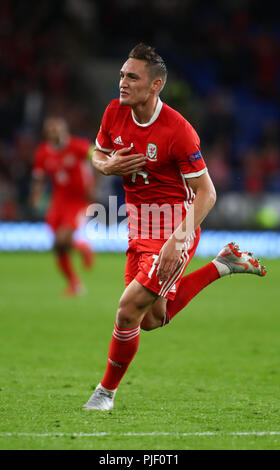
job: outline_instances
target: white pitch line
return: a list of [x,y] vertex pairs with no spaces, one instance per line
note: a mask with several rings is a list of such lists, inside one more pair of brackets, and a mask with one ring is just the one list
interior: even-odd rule
[[131,432],[123,433],[103,432],[87,433],[70,433],[52,432],[48,433],[8,432],[0,432],[0,437],[115,437],[121,436],[124,437],[132,437],[155,436],[187,437],[222,436],[280,436],[280,431],[250,431],[230,432],[216,431],[212,432],[208,431],[206,432],[184,432],[180,433],[164,432],[151,432],[135,433]]

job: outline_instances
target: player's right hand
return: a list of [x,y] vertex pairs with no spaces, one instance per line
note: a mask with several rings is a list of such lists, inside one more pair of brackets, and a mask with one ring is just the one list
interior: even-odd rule
[[175,237],[171,236],[164,244],[161,249],[158,257],[154,263],[157,267],[156,275],[159,280],[163,282],[167,281],[171,276],[174,272],[181,260],[183,245],[182,243],[177,241]]
[[119,150],[112,154],[110,158],[106,162],[105,168],[104,169],[107,175],[112,175],[125,176],[144,169],[146,162],[146,158],[144,154],[140,153],[134,153],[127,155],[132,150],[130,146],[129,148],[124,148]]

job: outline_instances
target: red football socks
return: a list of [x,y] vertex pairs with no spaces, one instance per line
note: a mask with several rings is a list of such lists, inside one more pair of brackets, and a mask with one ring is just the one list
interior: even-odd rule
[[130,329],[119,329],[115,323],[115,326],[110,345],[107,366],[103,380],[101,381],[101,385],[108,390],[116,390],[129,365],[136,353],[139,345],[140,333],[140,326]]
[[73,242],[73,247],[82,255],[84,263],[84,265],[86,268],[90,268],[93,264],[94,260],[94,253],[90,248],[89,244],[85,241],[81,241],[75,240]]
[[166,323],[170,320],[180,311],[202,290],[211,283],[218,279],[220,276],[218,271],[215,265],[211,262],[205,266],[183,277],[178,290],[176,296],[174,300],[168,300],[167,304],[167,308]]
[[60,269],[64,275],[69,281],[72,285],[78,283],[79,281],[72,267],[69,253],[60,253],[56,256],[58,264],[58,265]]
[[82,252],[87,251],[89,250],[89,246],[87,242],[83,241],[74,240],[72,243],[74,248],[78,251]]

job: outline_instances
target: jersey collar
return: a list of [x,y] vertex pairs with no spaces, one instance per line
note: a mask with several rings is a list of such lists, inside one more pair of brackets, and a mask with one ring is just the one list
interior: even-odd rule
[[159,97],[158,100],[155,111],[153,115],[150,120],[147,123],[141,124],[136,120],[134,114],[132,109],[131,111],[133,120],[136,125],[142,127],[146,127],[152,124],[158,117],[162,108],[163,104]]

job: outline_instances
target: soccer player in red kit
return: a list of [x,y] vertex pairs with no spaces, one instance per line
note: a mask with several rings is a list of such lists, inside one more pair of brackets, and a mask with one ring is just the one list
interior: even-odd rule
[[163,60],[150,46],[140,43],[130,53],[120,72],[120,99],[112,101],[105,111],[96,141],[96,148],[93,154],[93,166],[105,175],[119,175],[123,177],[129,224],[129,242],[125,272],[126,287],[120,300],[110,346],[106,370],[103,378],[83,408],[91,410],[108,410],[114,407],[114,397],[120,382],[138,349],[140,329],[151,330],[165,325],[203,289],[212,282],[227,274],[245,272],[264,276],[266,271],[250,253],[240,251],[237,245],[230,243],[224,247],[214,260],[200,269],[182,277],[186,267],[195,253],[200,237],[200,225],[215,203],[216,193],[200,150],[199,137],[189,122],[178,113],[160,100],[159,94],[165,83],[167,75],[166,67]]
[[54,117],[50,117],[45,120],[43,129],[46,139],[36,148],[32,175],[33,179],[31,189],[30,201],[32,206],[36,206],[40,198],[46,176],[50,177],[52,188],[52,196],[45,220],[53,230],[55,235],[54,249],[58,267],[67,281],[65,295],[76,295],[83,292],[83,286],[71,262],[70,252],[73,247],[81,253],[86,268],[91,268],[93,260],[93,253],[87,242],[74,240],[73,235],[85,217],[87,207],[92,201],[94,184],[93,169],[88,159],[91,142],[87,139],[70,135],[65,119]]

